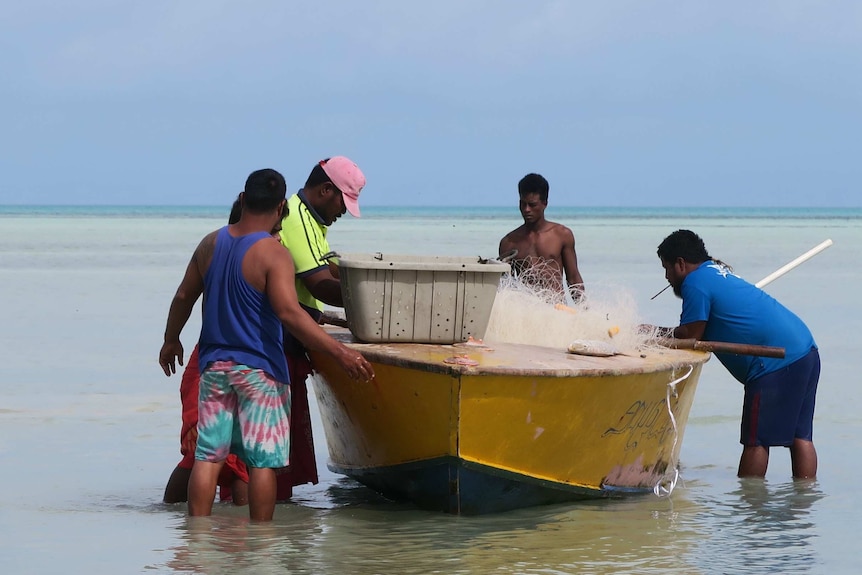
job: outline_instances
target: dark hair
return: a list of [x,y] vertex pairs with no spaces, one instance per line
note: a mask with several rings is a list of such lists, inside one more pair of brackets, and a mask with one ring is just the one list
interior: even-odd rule
[[689,230],[680,229],[672,233],[664,239],[658,247],[657,252],[660,259],[664,262],[672,262],[681,257],[685,262],[697,264],[712,259],[708,253],[702,239],[696,234]]
[[305,188],[312,188],[319,185],[331,182],[331,180],[322,167],[331,158],[327,158],[314,165],[304,185]]
[[251,212],[261,213],[267,212],[276,208],[280,202],[284,200],[286,195],[286,184],[282,174],[272,169],[262,169],[251,173],[246,182],[243,195],[243,207]]
[[229,217],[228,224],[236,224],[241,218],[242,209],[241,196],[238,196],[233,203]]
[[547,180],[541,175],[534,173],[530,173],[525,176],[519,181],[518,186],[519,195],[532,194],[539,194],[540,199],[543,203],[547,203],[549,191],[549,185]]

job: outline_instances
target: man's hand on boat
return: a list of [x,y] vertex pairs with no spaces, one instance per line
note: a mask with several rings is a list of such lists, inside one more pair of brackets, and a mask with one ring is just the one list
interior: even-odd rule
[[337,352],[330,354],[341,366],[348,374],[351,378],[365,382],[371,381],[375,376],[372,365],[357,351],[351,348],[342,345]]

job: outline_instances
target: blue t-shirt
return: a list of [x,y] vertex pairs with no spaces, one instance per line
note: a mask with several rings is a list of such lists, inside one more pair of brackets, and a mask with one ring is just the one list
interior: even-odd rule
[[281,383],[289,383],[288,369],[283,350],[283,330],[280,320],[273,310],[265,294],[248,284],[242,273],[242,261],[249,248],[257,242],[270,236],[267,232],[259,232],[237,237],[232,236],[225,226],[218,233],[211,263],[204,277],[203,319],[199,345],[199,359],[201,372],[213,361],[231,361],[265,371]]
[[681,291],[683,300],[680,325],[701,321],[707,321],[703,340],[780,347],[785,348],[785,358],[781,359],[723,353],[714,353],[720,361],[738,381],[745,383],[782,368],[804,357],[816,346],[812,334],[801,319],[765,292],[732,273],[726,268],[710,260],[703,263],[683,280]]

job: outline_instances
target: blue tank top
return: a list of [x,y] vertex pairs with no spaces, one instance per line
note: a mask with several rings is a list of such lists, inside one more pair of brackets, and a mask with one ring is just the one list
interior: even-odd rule
[[234,238],[228,231],[228,226],[218,231],[212,260],[204,277],[203,319],[199,345],[199,352],[201,373],[211,363],[217,361],[231,361],[265,371],[278,381],[285,384],[289,383],[288,369],[283,349],[283,329],[265,294],[248,284],[242,273],[242,262],[248,250],[257,242],[270,236],[265,232],[258,232]]

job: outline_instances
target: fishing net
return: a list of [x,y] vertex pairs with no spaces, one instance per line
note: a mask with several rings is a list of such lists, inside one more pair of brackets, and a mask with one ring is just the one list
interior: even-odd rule
[[501,279],[485,337],[485,341],[527,344],[566,349],[574,340],[590,340],[610,343],[619,353],[630,353],[655,345],[653,330],[645,331],[639,328],[642,322],[632,293],[622,287],[592,283],[577,303],[566,293],[547,281],[548,268],[540,264],[513,274],[505,274]]

